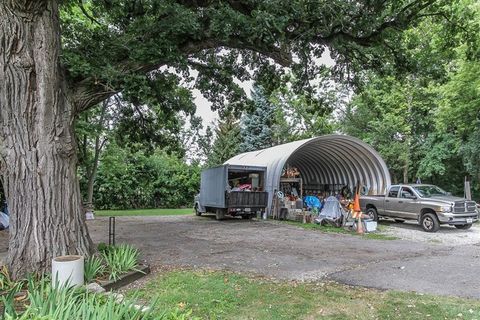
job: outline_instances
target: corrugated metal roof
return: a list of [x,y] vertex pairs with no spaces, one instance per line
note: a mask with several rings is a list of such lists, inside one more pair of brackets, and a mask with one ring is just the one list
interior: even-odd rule
[[369,194],[383,194],[391,182],[388,169],[383,159],[372,147],[358,139],[350,136],[334,134],[296,141],[256,151],[240,154],[226,161],[225,164],[253,165],[267,166],[266,191],[269,191],[271,198],[274,191],[278,189],[283,169],[286,165],[298,168],[305,185],[324,184],[344,184],[353,187],[359,181],[369,188]]

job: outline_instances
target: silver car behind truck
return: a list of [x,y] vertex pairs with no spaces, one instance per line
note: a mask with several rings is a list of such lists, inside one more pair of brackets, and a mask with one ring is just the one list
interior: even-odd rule
[[463,198],[453,196],[449,193],[434,185],[420,184],[404,184],[400,185],[392,185],[388,190],[386,195],[368,196],[362,196],[360,199],[360,204],[363,211],[372,218],[376,220],[380,217],[387,217],[395,219],[395,221],[400,222],[407,220],[416,220],[425,231],[430,232],[435,232],[439,230],[441,224],[445,224],[452,225],[459,229],[469,229],[474,222],[478,221],[479,210],[477,204],[473,201],[467,200]]

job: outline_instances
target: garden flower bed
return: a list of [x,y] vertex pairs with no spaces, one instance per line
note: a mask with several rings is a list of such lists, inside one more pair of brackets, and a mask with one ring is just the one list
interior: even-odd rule
[[[137,320],[164,319],[176,319],[176,314],[166,314],[159,318],[158,313],[154,316],[150,313],[154,304],[136,305],[134,296],[127,299],[115,294],[105,294],[88,291],[85,287],[76,288],[60,287],[52,286],[50,275],[32,275],[23,280],[13,281],[10,276],[5,266],[0,271],[0,319],[20,319],[24,320],[43,319],[53,319],[57,320],[72,319],[125,320],[130,319]],[[149,267],[139,264],[139,251],[131,246],[127,245],[112,246],[100,245],[98,253],[85,261],[85,283],[96,282],[108,290],[116,289],[137,279],[150,271]]]
[[123,244],[118,246],[108,246],[104,244],[100,244],[98,248],[98,254],[88,258],[85,262],[85,283],[95,282],[99,284],[107,290],[117,289],[138,279],[150,272],[149,266],[139,263],[139,258],[140,252],[132,246]]

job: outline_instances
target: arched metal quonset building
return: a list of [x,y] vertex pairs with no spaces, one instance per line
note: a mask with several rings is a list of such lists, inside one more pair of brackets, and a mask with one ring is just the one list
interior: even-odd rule
[[273,192],[279,189],[283,169],[288,166],[297,168],[300,172],[304,185],[325,184],[337,184],[348,185],[352,188],[359,181],[368,188],[368,194],[384,194],[385,190],[391,183],[389,171],[383,159],[372,147],[358,139],[350,136],[334,134],[296,141],[256,151],[240,154],[226,161],[225,164],[246,165],[259,165],[267,167],[267,175],[265,183],[266,190],[269,194],[269,208],[272,201]]

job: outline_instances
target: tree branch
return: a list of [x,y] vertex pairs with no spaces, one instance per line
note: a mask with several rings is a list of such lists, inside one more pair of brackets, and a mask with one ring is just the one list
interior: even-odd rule
[[[362,46],[367,47],[373,45],[376,39],[387,29],[391,28],[402,29],[406,27],[405,21],[412,21],[416,18],[421,17],[419,13],[420,12],[435,2],[437,0],[422,0],[418,1],[413,1],[401,9],[396,15],[385,20],[373,30],[366,35],[360,36],[351,34],[345,31],[341,28],[335,31],[339,26],[338,24],[332,28],[330,34],[324,36],[320,36],[317,38],[320,42],[327,43],[332,41],[336,38],[342,38]],[[407,12],[417,5],[419,7],[409,13]]]
[[83,1],[82,0],[78,0],[79,7],[83,14],[90,20],[94,23],[98,24],[99,25],[103,25],[99,22],[93,17],[89,14],[83,5]]

